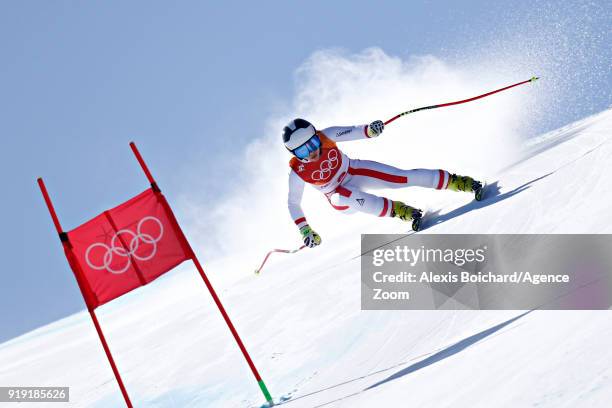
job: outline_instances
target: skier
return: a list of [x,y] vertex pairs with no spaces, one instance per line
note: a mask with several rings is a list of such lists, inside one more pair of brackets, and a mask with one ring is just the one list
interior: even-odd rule
[[321,244],[321,238],[308,224],[301,208],[301,201],[305,183],[309,183],[325,195],[334,209],[347,213],[358,211],[382,217],[394,217],[406,221],[412,221],[412,229],[418,230],[422,215],[422,211],[409,205],[365,192],[367,190],[416,186],[474,193],[477,201],[482,199],[482,184],[470,177],[451,174],[445,170],[414,169],[410,170],[403,170],[375,161],[351,159],[337,148],[336,142],[378,137],[384,131],[384,122],[377,120],[367,125],[343,127],[330,127],[318,132],[311,123],[303,119],[298,118],[291,121],[283,130],[283,141],[286,147],[293,155],[290,162],[288,205],[290,215],[299,229],[306,246],[313,247]]

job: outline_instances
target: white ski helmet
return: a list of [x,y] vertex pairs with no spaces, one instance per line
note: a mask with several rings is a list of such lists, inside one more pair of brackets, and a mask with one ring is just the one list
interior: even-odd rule
[[315,127],[309,122],[300,118],[296,118],[288,123],[283,130],[283,141],[287,149],[292,152],[313,137],[316,133]]

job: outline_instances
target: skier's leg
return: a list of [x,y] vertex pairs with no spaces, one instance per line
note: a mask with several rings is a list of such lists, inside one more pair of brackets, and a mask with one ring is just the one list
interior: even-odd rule
[[360,189],[400,188],[410,186],[416,186],[440,189],[447,189],[455,191],[475,192],[477,201],[481,198],[482,188],[482,184],[476,180],[468,176],[460,176],[441,169],[436,170],[424,169],[419,169],[405,170],[381,163],[367,160],[351,160],[349,166],[348,172],[351,177],[349,183]]
[[330,204],[336,209],[345,213],[361,212],[382,217],[392,216],[392,209],[393,203],[390,199],[363,192],[350,185],[338,187],[334,192],[327,195]]
[[385,197],[382,197],[367,193],[357,189],[350,185],[338,187],[334,192],[326,195],[331,205],[336,209],[346,213],[361,212],[382,217],[394,217],[399,218],[404,221],[412,221],[412,227],[415,231],[419,229],[420,221],[422,214],[421,210],[415,208],[398,201],[393,201]]
[[401,169],[385,164],[368,160],[355,160],[351,159],[349,165],[348,174],[351,175],[350,184],[360,189],[372,189],[401,188],[411,186],[417,186],[429,188],[443,189],[447,187],[450,176],[449,171],[438,169],[433,170],[427,169],[415,169],[407,170]]
[[418,230],[422,215],[422,211],[398,201],[393,201],[385,197],[378,196],[361,191],[349,185],[339,187],[331,194],[327,195],[331,205],[338,210],[349,213],[352,212],[361,212],[381,217],[393,217],[398,218],[404,221],[412,221],[413,230]]

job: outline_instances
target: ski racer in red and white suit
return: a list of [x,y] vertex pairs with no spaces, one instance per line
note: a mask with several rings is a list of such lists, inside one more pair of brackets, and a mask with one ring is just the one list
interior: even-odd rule
[[[314,132],[320,141],[318,150],[310,152],[307,158],[299,158],[295,156],[290,160],[288,207],[291,217],[302,233],[306,246],[316,246],[321,241],[319,236],[310,229],[301,206],[301,201],[305,183],[310,184],[325,195],[333,208],[344,213],[362,212],[381,217],[397,217],[407,221],[421,216],[421,211],[397,201],[393,201],[388,198],[372,194],[365,190],[400,188],[412,186],[440,189],[450,188],[456,191],[472,191],[473,179],[454,175],[443,169],[416,169],[406,170],[370,160],[351,159],[338,148],[335,142],[340,142],[377,137],[382,133],[384,126],[380,120],[367,125],[331,127]],[[292,127],[291,122],[285,129],[285,135]],[[291,150],[294,156],[297,149]],[[293,147],[286,142],[287,148]],[[317,237],[309,236],[312,232]]]

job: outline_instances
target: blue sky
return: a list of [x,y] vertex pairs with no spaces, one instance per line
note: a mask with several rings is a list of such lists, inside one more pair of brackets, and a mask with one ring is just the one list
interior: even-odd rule
[[[128,142],[135,139],[170,201],[195,189],[210,195],[211,202],[223,189],[224,175],[231,174],[231,159],[264,129],[267,118],[291,107],[296,84],[295,70],[316,51],[339,47],[352,54],[374,46],[400,58],[428,54],[456,63],[490,54],[518,55],[522,52],[548,52],[550,64],[545,68],[565,75],[554,85],[564,89],[556,109],[542,108],[547,113],[538,124],[537,131],[549,130],[610,106],[610,2],[545,2],[536,7],[529,1],[516,1],[511,5],[481,1],[455,2],[348,2],[235,2],[13,1],[0,4],[0,122],[2,161],[3,266],[0,293],[0,342],[85,308],[34,180],[43,175],[66,231],[145,189],[147,184],[128,148]],[[507,78],[510,83],[524,78]]]

